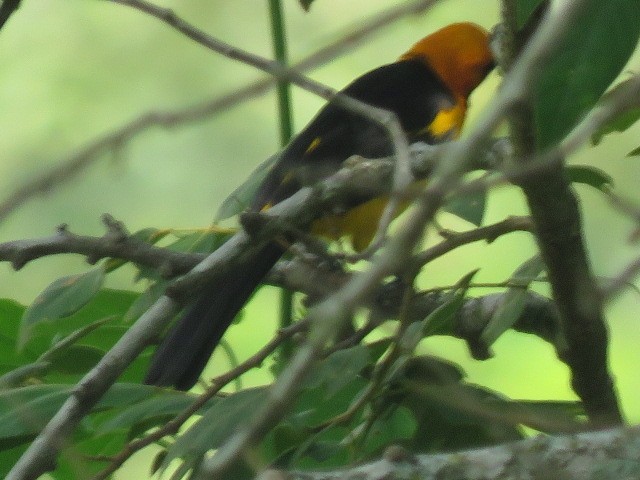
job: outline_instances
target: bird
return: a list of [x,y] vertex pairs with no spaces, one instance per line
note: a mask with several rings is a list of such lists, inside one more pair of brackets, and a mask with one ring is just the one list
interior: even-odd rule
[[[420,40],[394,62],[376,68],[357,78],[342,90],[342,94],[379,108],[394,112],[410,143],[421,141],[432,145],[457,138],[462,128],[472,91],[481,83],[494,67],[489,31],[469,21],[445,26]],[[146,384],[189,390],[196,383],[214,350],[234,318],[274,265],[287,250],[282,242],[272,241],[234,267],[227,275],[208,284],[160,343],[155,352],[144,380]],[[338,103],[329,101],[310,122],[280,153],[259,187],[250,206],[250,211],[262,211],[289,197],[303,186],[320,180],[336,172],[345,160],[354,155],[370,159],[386,157],[394,153],[394,147],[385,129],[374,121],[350,110]],[[311,233],[331,239],[348,237],[356,251],[364,249],[372,240],[385,203],[384,199],[373,199],[361,204],[341,215],[333,215],[318,219],[310,228]]]

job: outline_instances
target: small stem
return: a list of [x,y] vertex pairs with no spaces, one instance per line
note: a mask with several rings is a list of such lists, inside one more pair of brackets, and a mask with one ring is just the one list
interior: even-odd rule
[[[272,32],[272,39],[275,59],[284,67],[288,64],[286,38],[285,28],[282,8],[280,0],[269,0]],[[290,84],[287,80],[281,80],[277,82],[277,94],[280,125],[280,140],[282,146],[287,145],[293,134],[293,127],[291,111]]]
[[[285,28],[281,2],[280,0],[269,0],[270,19],[271,23],[273,48],[275,58],[283,67],[287,65],[287,49]],[[279,117],[280,133],[280,140],[281,146],[285,146],[289,141],[293,134],[293,126],[291,108],[290,83],[284,79],[277,82],[277,97]],[[285,328],[292,324],[293,318],[293,292],[283,288],[280,293],[280,328]],[[292,346],[291,342],[285,342],[282,346],[281,352],[285,360],[291,357]]]

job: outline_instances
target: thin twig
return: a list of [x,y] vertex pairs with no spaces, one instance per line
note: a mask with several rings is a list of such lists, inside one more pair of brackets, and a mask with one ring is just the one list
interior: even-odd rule
[[203,254],[174,251],[166,248],[158,247],[123,232],[116,233],[111,228],[101,237],[78,235],[69,231],[68,227],[62,225],[54,236],[35,239],[18,240],[0,243],[0,261],[9,261],[14,269],[19,270],[30,261],[47,256],[70,253],[83,255],[87,257],[88,262],[92,264],[103,258],[116,258],[132,262],[138,265],[154,268],[163,276],[168,278],[187,272],[206,256]]
[[[258,476],[256,480],[282,479],[293,480],[372,480],[392,478],[406,478],[428,480],[451,478],[465,479],[478,478],[488,479],[497,478],[521,479],[526,478],[561,478],[567,480],[577,480],[587,478],[612,478],[629,480],[640,477],[640,452],[636,447],[640,439],[640,426],[619,428],[598,432],[590,432],[560,436],[541,436],[494,446],[445,453],[416,455],[397,446],[389,447],[380,459],[367,463],[331,470],[318,471],[308,470],[268,470]],[[606,473],[602,472],[606,465]]]
[[511,217],[493,224],[476,228],[465,232],[457,232],[448,236],[445,240],[435,245],[416,255],[412,261],[411,269],[416,271],[426,264],[463,245],[479,241],[485,240],[489,243],[493,242],[496,238],[506,234],[520,231],[533,232],[534,228],[531,219],[528,217],[519,216],[521,217]]
[[[202,120],[212,116],[265,93],[276,84],[276,78],[267,77],[224,95],[181,109],[148,112],[90,142],[78,152],[63,160],[54,168],[17,188],[0,203],[0,222],[22,205],[39,195],[47,194],[53,189],[74,178],[99,158],[103,154],[117,150],[136,136],[152,127],[173,128]],[[357,28],[343,37],[294,64],[292,68],[298,71],[306,71],[317,67],[331,60],[350,48],[361,43],[371,35],[390,23],[404,16],[421,12],[432,6],[438,0],[417,0],[390,9],[364,22],[362,26]]]
[[[138,342],[145,342],[167,323],[168,317],[177,310],[177,304],[164,296],[143,317],[119,344],[84,380],[78,393],[66,403],[14,467],[9,478],[34,478],[53,465],[62,441],[66,439],[76,425],[119,374],[124,365],[141,350]],[[465,150],[479,144],[503,116],[504,112],[525,91],[529,74],[533,79],[540,70],[540,64],[557,38],[556,31],[562,31],[561,22],[565,22],[565,12],[560,6],[558,15],[550,17],[545,30],[530,42],[527,55],[523,55],[505,82],[506,89],[499,93],[496,104],[487,111],[479,126],[460,148],[451,148],[453,157],[457,160],[453,167],[438,172],[439,181],[430,189],[426,199],[438,199],[456,185],[455,174],[462,169],[474,150]],[[402,253],[411,251],[412,242],[422,229],[423,225],[432,215],[433,206],[427,208],[423,206],[421,212],[411,218],[415,223],[408,232],[401,232],[397,240],[390,244],[392,256],[381,255],[381,259],[374,264],[368,280],[361,273],[331,302],[326,302],[314,314],[315,318],[322,318],[323,322],[318,322],[317,342],[322,342],[332,336],[332,329],[352,306],[360,303],[378,281],[387,273],[395,270],[404,259]],[[272,399],[249,430],[241,431],[219,450],[219,454],[214,457],[218,464],[209,462],[207,466],[211,472],[224,467],[226,462],[238,457],[251,442],[284,412],[297,385],[317,356],[313,349],[303,347],[290,368],[278,381],[272,393]],[[240,234],[224,251],[218,251],[201,264],[194,272],[200,272],[219,264],[226,253],[235,248],[245,248],[249,240]],[[296,201],[311,193],[307,189]],[[575,1],[570,4],[579,8],[581,2]],[[115,366],[113,370],[106,369]]]
[[[565,139],[557,150],[557,162],[554,167],[537,175],[524,178],[518,182],[526,197],[535,227],[537,241],[547,272],[553,296],[559,311],[567,347],[562,359],[570,367],[572,387],[581,399],[591,422],[596,426],[607,426],[622,422],[622,416],[607,361],[608,340],[603,308],[598,288],[589,263],[581,230],[580,212],[577,199],[564,172],[563,157],[563,147],[569,150],[574,149],[587,138],[599,122],[612,117],[613,111],[623,107],[614,103],[617,98],[624,98],[629,89],[622,89],[622,93],[613,96],[614,101],[604,103],[593,111],[587,121],[581,123],[582,128]],[[537,154],[533,109],[527,98],[523,98],[518,107],[510,113],[509,121],[517,163],[526,163]],[[525,44],[515,24],[515,3],[504,1],[507,32],[514,40],[510,57],[515,58],[519,53],[519,46]],[[567,2],[549,9],[548,17],[560,11],[575,12],[579,2]],[[546,22],[542,21],[539,31],[544,30]],[[568,28],[573,22],[567,21],[563,27]],[[631,90],[637,94],[640,84]],[[517,60],[513,68],[517,68]]]
[[176,15],[172,10],[156,6],[144,0],[112,0],[110,1],[140,10],[162,21],[203,46],[227,57],[257,68],[270,74],[280,81],[288,81],[334,103],[368,119],[384,128],[394,149],[396,161],[394,169],[393,182],[390,199],[383,212],[371,249],[378,248],[381,244],[387,229],[397,211],[406,191],[412,183],[409,147],[407,138],[395,112],[371,105],[336,91],[303,75],[297,71],[289,68],[276,61],[270,60],[232,46],[199,30]]
[[622,289],[631,285],[633,281],[640,273],[640,257],[631,262],[603,288],[600,289],[602,298],[609,300]]
[[[13,468],[7,478],[12,480],[37,478],[44,472],[54,469],[57,454],[78,423],[89,413],[94,405],[115,381],[122,372],[162,330],[179,310],[181,304],[172,298],[180,298],[187,291],[194,292],[208,275],[224,275],[244,256],[252,253],[259,245],[243,231],[239,232],[195,267],[188,274],[174,282],[168,290],[173,297],[166,295],[157,300],[137,321],[93,369],[84,376],[72,394],[31,444]],[[326,211],[340,196],[355,188],[359,194],[368,190],[371,197],[378,195],[385,191],[385,187],[362,182],[363,178],[371,178],[371,174],[377,173],[388,180],[394,164],[390,161],[388,165],[381,161],[375,168],[356,165],[349,169],[343,169],[314,188],[304,188],[288,199],[276,205],[264,214],[282,218],[285,224],[307,224],[322,211]],[[295,385],[300,385],[299,381],[306,371],[307,362],[303,361],[287,376],[281,377]],[[323,349],[324,343],[311,349],[302,347],[300,355],[307,356],[310,363],[317,357]],[[283,408],[292,399],[286,389],[276,390],[276,403],[281,402]],[[352,301],[359,301],[367,295],[365,291]],[[266,423],[270,423],[270,418],[265,418]],[[323,315],[321,310],[315,314]]]
[[286,340],[298,333],[308,328],[308,322],[300,321],[284,329],[279,330],[273,338],[259,350],[246,360],[224,374],[212,379],[210,387],[195,400],[191,405],[162,426],[162,427],[143,437],[130,442],[117,454],[109,458],[110,465],[93,477],[93,480],[101,480],[107,478],[135,453],[166,436],[176,434],[186,421],[191,417],[212,398],[216,395],[227,385],[251,369],[259,367],[267,357],[271,354]]
[[527,94],[527,85],[536,80],[542,70],[541,66],[559,38],[563,34],[570,19],[583,2],[578,0],[569,4],[564,4],[551,11],[543,26],[532,38],[504,82],[494,101],[483,114],[468,136],[455,144],[445,144],[446,152],[443,161],[437,164],[433,177],[415,208],[409,212],[397,236],[391,239],[386,249],[371,265],[367,271],[357,274],[337,293],[308,311],[316,330],[310,337],[310,343],[302,347],[270,391],[269,397],[250,425],[239,431],[220,447],[214,456],[205,460],[197,478],[222,478],[229,467],[242,456],[245,449],[257,442],[261,435],[284,415],[302,380],[317,359],[322,346],[330,340],[351,312],[367,298],[383,278],[401,269],[408,256],[421,237],[424,227],[433,217],[447,194],[458,185],[460,176],[464,172],[471,160],[512,106]]

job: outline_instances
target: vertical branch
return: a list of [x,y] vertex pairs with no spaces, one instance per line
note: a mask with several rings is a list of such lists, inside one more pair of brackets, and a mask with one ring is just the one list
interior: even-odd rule
[[[537,243],[546,266],[554,300],[559,310],[563,332],[567,345],[562,359],[570,367],[572,387],[580,398],[593,425],[599,427],[622,423],[622,418],[607,361],[608,338],[601,299],[588,259],[582,235],[581,215],[578,200],[570,185],[561,157],[544,170],[521,180],[520,185],[526,197],[537,235]],[[537,154],[533,108],[526,95],[510,111],[509,124],[516,160],[525,163]],[[516,1],[503,0],[503,18],[507,32],[504,53],[506,68],[511,65],[527,40],[527,26],[519,32],[515,20]]]
[[[281,2],[280,0],[269,0],[269,5],[273,47],[275,59],[285,67],[287,64],[287,49],[285,28]],[[290,83],[286,80],[279,80],[277,83],[277,97],[279,117],[280,133],[280,140],[281,146],[285,146],[289,141],[293,134],[293,128],[290,91]],[[285,288],[280,291],[280,328],[285,328],[291,324],[293,320],[293,292]],[[291,354],[291,342],[284,342],[281,351],[284,358],[289,358]]]
[[[286,37],[282,6],[280,0],[269,0],[269,5],[272,34],[272,40],[275,59],[283,66],[288,65],[287,52]],[[277,96],[280,127],[280,141],[282,146],[286,145],[292,137],[293,133],[290,91],[290,83],[284,79],[277,82]]]

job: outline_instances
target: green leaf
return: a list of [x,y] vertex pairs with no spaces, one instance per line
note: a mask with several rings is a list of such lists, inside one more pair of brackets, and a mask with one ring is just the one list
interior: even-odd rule
[[400,341],[401,354],[395,361],[384,377],[388,383],[396,380],[398,376],[403,374],[408,365],[414,360],[414,351],[420,341],[427,336],[442,334],[449,334],[453,331],[457,314],[463,305],[467,290],[473,278],[480,269],[476,269],[463,276],[457,283],[454,289],[445,296],[441,305],[428,315],[425,319],[412,323],[404,333]]
[[76,312],[90,301],[99,291],[104,281],[105,271],[101,268],[97,268],[85,273],[60,278],[48,286],[34,301],[27,309],[23,315],[19,333],[18,348],[22,348],[30,338],[34,325],[38,323],[66,317]]
[[391,344],[393,343],[393,339],[389,338],[384,339],[365,344],[365,346],[369,352],[369,355],[372,363],[377,362],[388,349]]
[[34,358],[18,352],[16,349],[18,333],[21,319],[25,310],[24,306],[12,300],[4,299],[0,299],[0,373],[5,373],[10,370],[34,359]]
[[[638,120],[640,120],[640,108],[632,108],[632,109],[621,112],[612,120],[608,123],[604,125],[591,137],[591,141],[594,145],[598,145],[602,140],[603,137],[615,132],[623,132],[635,125]],[[631,79],[627,79],[616,86],[603,95],[602,100],[605,101],[607,97],[616,94],[616,90],[625,87],[625,83],[632,81]]]
[[70,385],[38,385],[0,392],[0,449],[12,448],[29,441],[35,437],[57,411],[73,390]]
[[168,280],[160,280],[155,282],[148,288],[135,300],[127,311],[124,316],[123,321],[127,323],[131,323],[137,319],[153,305],[163,294],[169,282]]
[[406,379],[423,383],[443,385],[453,383],[459,383],[464,379],[465,373],[460,366],[450,361],[430,355],[419,355],[411,358],[406,364],[404,368],[403,374]]
[[86,372],[95,366],[101,359],[105,352],[92,346],[84,345],[72,345],[60,350],[57,350],[46,358],[51,362],[51,368],[65,374],[81,374]]
[[[84,338],[83,343],[93,346],[105,351],[109,349],[121,336],[128,326],[114,321],[122,317],[140,293],[121,290],[101,289],[88,304],[70,316],[55,320],[40,322],[32,325],[29,339],[24,348],[25,353],[29,353],[33,360],[48,350],[62,338],[71,335],[79,335]],[[107,319],[112,320],[105,323]]]
[[512,275],[508,283],[518,286],[508,289],[503,298],[502,302],[498,307],[482,333],[480,338],[484,345],[488,347],[492,345],[503,333],[511,328],[520,317],[524,309],[528,294],[527,290],[530,283],[537,278],[544,269],[544,265],[540,257],[537,255],[524,262]]
[[457,314],[464,303],[464,299],[470,284],[479,269],[475,269],[464,276],[458,281],[454,290],[450,292],[444,303],[426,317],[423,321],[424,325],[423,330],[423,337],[438,335],[450,335],[453,331],[455,324]]
[[517,27],[520,29],[525,26],[531,15],[541,3],[547,0],[518,0],[515,7],[516,9],[516,19]]
[[545,267],[540,255],[535,255],[524,262],[517,268],[509,279],[509,283],[514,284],[519,284],[519,286],[526,287],[533,281],[537,279]]
[[[36,436],[60,408],[73,391],[73,386],[56,384],[57,385],[40,385],[24,387],[0,392],[0,451],[26,443]],[[137,384],[114,384],[96,406],[94,411],[98,411],[125,407],[150,397],[158,392],[158,388]],[[90,426],[91,422],[84,422],[84,427]]]
[[[39,361],[31,365],[35,368],[31,375],[40,376],[53,370],[65,374],[83,374],[98,363],[107,350],[88,345],[76,345],[76,343],[90,334],[97,329],[109,322],[113,318],[107,318],[98,320],[75,331],[58,341],[38,358]],[[27,370],[22,372],[13,372],[14,382],[20,381],[19,374],[28,374]],[[37,372],[38,363],[44,364],[48,368],[42,368],[40,373]],[[4,379],[11,382],[11,377]]]
[[[165,423],[168,419],[173,417],[190,406],[195,400],[194,396],[183,392],[163,392],[163,393],[135,404],[123,410],[119,413],[111,417],[99,426],[97,430],[97,434],[102,435],[119,431],[133,429],[139,425],[144,423],[148,428]],[[149,423],[149,421],[154,421],[154,423]]]
[[640,156],[640,146],[639,146],[627,154],[627,156]]
[[174,444],[170,447],[163,464],[164,469],[173,460],[179,458],[198,458],[208,450],[217,448],[252,417],[266,398],[267,390],[263,388],[255,388],[244,390],[221,399],[211,406],[200,419],[178,438]]
[[[418,426],[416,432],[408,446],[415,452],[438,450],[453,451],[517,440],[523,438],[519,427],[508,422],[508,417],[502,415],[502,408],[509,402],[498,394],[474,385],[465,383],[439,385],[429,382],[409,381],[406,386],[406,393],[402,403],[414,413]],[[506,421],[496,421],[497,417]]]
[[308,12],[314,0],[299,0],[299,2],[303,9]]
[[452,333],[455,324],[456,316],[464,302],[465,292],[457,292],[452,297],[427,316],[424,322],[425,324],[422,335],[424,337],[438,335],[448,335]]
[[216,223],[239,214],[245,210],[251,203],[256,194],[259,187],[272,167],[280,157],[279,153],[270,157],[261,163],[256,168],[244,182],[238,187],[224,200],[219,208],[214,221]]
[[[294,450],[290,460],[286,462],[287,467],[304,470],[314,469],[315,470],[321,469],[338,468],[342,467],[349,462],[349,447],[344,440],[349,431],[347,428],[333,426],[322,430],[315,434],[309,435],[307,439],[300,440],[289,450]],[[285,449],[282,453],[286,453]]]
[[109,389],[96,405],[95,410],[101,410],[115,408],[122,408],[145,400],[158,394],[159,390],[157,387],[135,383],[116,383]]
[[47,373],[50,369],[50,362],[46,361],[37,361],[35,362],[29,363],[19,366],[12,370],[8,371],[1,376],[0,377],[0,390],[6,390],[21,385],[27,378],[34,377],[39,377]]
[[9,472],[18,461],[23,454],[27,447],[26,445],[8,449],[3,449],[0,452],[0,478],[6,478]]
[[446,203],[443,208],[446,211],[476,226],[480,226],[482,223],[486,207],[486,192],[484,191],[466,194],[462,196],[455,196]]
[[[151,244],[155,244],[171,232],[167,229],[146,228],[138,231],[131,235],[130,238],[142,241]],[[104,268],[106,273],[110,273],[125,264],[130,262],[127,260],[116,258],[110,258],[105,261]]]
[[[524,424],[540,431],[551,434],[558,434],[563,433],[570,429],[574,429],[584,423],[586,417],[586,413],[581,402],[577,401],[543,400],[533,400],[527,401],[521,400],[505,402],[501,407],[501,411],[508,415],[512,412],[525,418]],[[542,423],[537,419],[543,419]]]
[[216,249],[221,245],[229,238],[233,235],[234,231],[226,228],[219,228],[212,226],[211,228],[182,235],[174,242],[167,246],[168,249],[180,252],[210,253]]
[[332,395],[329,401],[326,400],[328,396],[323,386],[313,386],[304,388],[298,397],[292,414],[287,419],[291,424],[304,427],[310,427],[314,428],[319,424],[323,423],[333,418],[342,413],[351,406],[355,399],[361,395],[369,382],[360,376],[357,376],[350,382],[346,384],[337,392]]
[[384,448],[390,445],[399,443],[397,442],[411,438],[416,430],[417,424],[415,419],[410,410],[403,406],[397,406],[390,409],[375,420],[367,433],[365,441],[364,450],[366,456],[378,454]]
[[620,0],[604,2],[600,0],[589,0],[584,4],[573,23],[569,25],[564,36],[558,43],[543,71],[534,91],[534,114],[537,131],[537,141],[539,149],[546,149],[564,137],[577,122],[597,101],[624,67],[637,44],[640,31],[640,4],[638,0]]
[[350,348],[336,351],[320,363],[309,382],[309,387],[321,387],[324,391],[324,401],[328,400],[346,385],[353,381],[363,368],[371,362],[370,354],[366,346],[360,344]]
[[608,174],[602,170],[595,167],[584,165],[568,165],[566,169],[570,179],[574,183],[589,185],[604,193],[608,193],[613,186],[613,178]]

